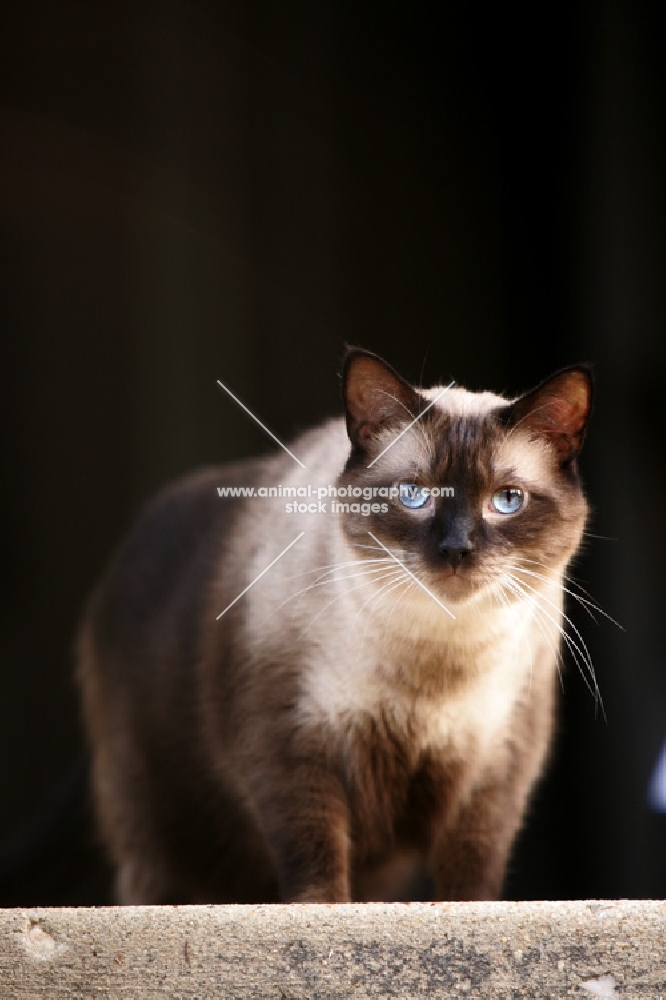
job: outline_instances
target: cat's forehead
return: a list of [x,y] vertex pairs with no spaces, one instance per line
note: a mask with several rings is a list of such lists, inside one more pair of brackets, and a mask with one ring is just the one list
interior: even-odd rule
[[443,386],[437,386],[430,389],[419,390],[419,393],[430,401],[436,400],[432,409],[454,417],[480,418],[486,416],[499,407],[507,406],[511,401],[491,392],[473,392],[462,388],[454,387],[448,389]]
[[[551,480],[551,455],[545,443],[532,437],[518,427],[508,428],[495,416],[514,401],[490,392],[475,393],[466,390],[451,388],[433,406],[433,434],[436,444],[438,472],[444,473],[452,468],[465,469],[481,484],[497,476],[506,477],[545,488]],[[435,389],[423,394],[436,399],[442,390]]]
[[493,416],[501,408],[507,406],[507,401],[491,392],[474,393],[461,388],[452,388],[443,393],[441,389],[436,388],[427,394],[436,401],[430,412],[430,423],[434,446],[434,461],[432,470],[438,479],[450,474],[483,483],[493,475],[498,447],[506,436],[505,430]]
[[[408,432],[393,444],[386,458],[395,465],[396,478],[400,470],[422,471],[438,478],[456,475],[484,484],[499,475],[505,475],[534,484],[547,484],[550,476],[550,455],[543,443],[532,439],[518,428],[507,429],[496,417],[498,411],[508,406],[513,401],[491,392],[473,392],[460,388],[435,387],[427,390],[419,390],[424,397],[436,401],[425,416],[409,428]],[[386,433],[385,445],[391,441],[391,433]]]

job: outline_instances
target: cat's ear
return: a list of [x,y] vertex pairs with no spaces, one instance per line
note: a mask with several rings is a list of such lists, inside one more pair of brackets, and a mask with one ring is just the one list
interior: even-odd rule
[[555,447],[560,461],[565,463],[575,458],[581,449],[592,405],[594,384],[592,372],[589,366],[581,365],[565,369],[555,374],[535,388],[518,399],[508,409],[505,419],[509,425],[523,428],[539,437],[545,438]]
[[342,385],[348,434],[354,446],[364,450],[381,429],[398,425],[413,420],[427,405],[427,400],[416,391],[386,362],[377,355],[359,348],[347,348],[343,366]]

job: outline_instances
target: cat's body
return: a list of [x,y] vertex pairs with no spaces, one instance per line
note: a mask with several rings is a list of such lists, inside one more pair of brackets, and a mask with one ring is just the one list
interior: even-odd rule
[[[305,470],[286,455],[203,471],[173,486],[153,503],[130,536],[92,600],[81,634],[79,671],[93,756],[94,787],[103,836],[118,871],[119,898],[125,902],[333,901],[410,898],[429,876],[437,899],[494,898],[500,893],[509,851],[550,744],[553,724],[563,573],[580,540],[587,508],[574,470],[589,405],[589,376],[576,368],[512,405],[499,397],[451,389],[398,441],[396,437],[437,393],[418,394],[374,356],[352,351],[344,376],[347,417],[309,432],[291,446]],[[455,497],[430,498],[418,508],[407,508],[394,496],[383,514],[345,514],[319,513],[285,513],[284,499],[220,499],[219,486],[392,485],[399,481],[455,487]],[[510,483],[524,498],[525,510],[505,515],[486,503]],[[296,538],[294,545],[217,621],[217,617]],[[501,571],[522,582],[499,585]]]

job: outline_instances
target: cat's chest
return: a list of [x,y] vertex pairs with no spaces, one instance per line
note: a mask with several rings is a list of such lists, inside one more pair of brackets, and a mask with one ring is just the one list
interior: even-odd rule
[[451,821],[460,805],[478,786],[492,780],[507,754],[516,694],[499,670],[499,675],[438,697],[401,698],[394,690],[392,698],[387,691],[364,692],[364,700],[352,707],[350,699],[344,712],[338,699],[339,715],[327,714],[326,726],[340,752],[340,766],[346,782],[354,842],[362,857],[380,857],[393,842],[427,852],[436,828]]
[[511,723],[512,712],[528,681],[531,667],[507,642],[505,649],[496,644],[490,657],[465,660],[462,652],[456,665],[445,659],[428,665],[429,681],[422,688],[405,683],[405,678],[413,678],[419,665],[409,650],[398,651],[391,661],[377,656],[376,652],[357,649],[353,657],[342,657],[334,661],[321,660],[306,670],[303,679],[300,707],[302,717],[317,725],[323,724],[333,732],[361,734],[371,730],[379,749],[383,733],[386,741],[397,740],[415,760],[425,753],[465,760],[475,757],[480,763],[492,755],[498,743],[504,741]]

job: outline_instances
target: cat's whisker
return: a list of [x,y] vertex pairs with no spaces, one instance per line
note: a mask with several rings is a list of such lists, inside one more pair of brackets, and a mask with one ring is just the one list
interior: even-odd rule
[[586,530],[584,530],[582,534],[586,537],[592,538],[596,540],[601,540],[615,542],[619,541],[617,537],[599,535]]
[[500,610],[509,610],[510,606],[505,594],[502,591],[497,581],[487,578],[485,581],[492,598],[494,599],[497,605]]
[[[496,597],[501,608],[506,610],[510,610],[511,605],[500,581],[488,578],[491,592]],[[532,648],[525,633],[521,637],[530,659],[530,676],[529,691],[531,695],[533,679],[534,667],[534,658]]]
[[[534,650],[526,634],[521,636],[529,657],[530,676],[528,692],[531,696],[534,676]],[[508,610],[510,609],[511,603],[500,584],[500,593],[503,595]],[[555,662],[561,684],[562,678],[557,655],[555,655]],[[532,620],[536,622],[536,616],[533,610],[532,616]],[[552,651],[552,644],[550,644]]]
[[343,597],[371,583],[376,583],[392,575],[392,570],[385,570],[385,575],[380,577],[376,577],[372,580],[364,579],[361,583],[354,587],[346,588],[325,604],[298,636],[296,641],[299,641],[324,612],[338,600]]
[[366,569],[359,569],[342,574],[329,577],[325,579],[319,579],[313,582],[307,587],[303,589],[303,593],[307,593],[315,589],[364,577],[371,578],[381,578],[381,575],[392,567],[387,563]]
[[[382,561],[382,565],[363,570],[343,576],[332,577],[326,580],[319,579],[293,593],[280,603],[266,618],[262,623],[264,625],[287,604],[293,600],[300,597],[302,601],[303,595],[319,587],[332,585],[332,584],[360,577],[369,577],[386,571],[393,560],[387,560],[386,562]],[[364,559],[357,562],[363,563]]]
[[407,584],[405,590],[398,597],[394,603],[391,608],[390,615],[392,616],[401,600],[411,591],[417,587],[417,585],[415,581],[409,578],[405,581],[401,581]]
[[[581,583],[572,576],[562,572],[560,575],[562,579],[582,592],[588,599],[593,606],[595,602],[595,598]],[[520,555],[516,557],[522,562],[525,562],[550,572],[551,568],[544,561]],[[597,607],[598,613],[605,614],[601,607]],[[616,622],[613,622],[618,625],[621,629],[623,627]]]
[[394,589],[402,584],[410,578],[400,571],[397,576],[387,582],[366,600],[356,612],[355,619],[362,613],[366,606],[378,603],[381,598]]
[[[562,572],[558,574],[557,579],[561,579],[571,586],[575,587],[579,590],[592,602],[594,602],[594,597],[581,583],[572,576]],[[534,559],[528,559],[523,556],[516,556],[523,562],[527,562],[544,570],[546,575],[552,573],[552,567],[543,561]],[[599,608],[600,612],[603,609]]]
[[[412,553],[408,550],[403,550],[400,558],[402,563],[407,566],[419,566],[419,559]],[[379,545],[370,545],[359,543],[355,543],[353,547],[357,548],[368,549],[386,554],[387,549]],[[385,556],[395,563],[396,559],[391,556]]]
[[[529,594],[525,592],[525,587],[533,594],[536,602],[544,601],[563,617],[576,634],[581,644],[580,646],[565,630],[558,621],[540,605],[539,612],[552,622],[561,634],[588,688],[595,699],[595,705],[601,708],[605,720],[605,712],[591,657],[584,641],[577,628],[565,614],[551,601],[524,581],[519,579],[507,572],[504,577],[511,580],[523,593],[524,597],[528,598]],[[589,683],[583,667],[587,668],[592,684]]]
[[[557,671],[561,690],[564,691],[563,670],[564,665],[561,653],[557,645],[553,643],[544,626],[539,616],[541,610],[538,606],[534,598],[523,592],[508,579],[503,579],[501,586],[507,589],[522,602],[527,603],[531,610],[531,615],[532,619],[542,634],[547,644],[554,656]],[[587,678],[583,676],[584,682],[591,691]],[[551,619],[554,623],[560,632],[562,632],[561,628]]]
[[500,607],[506,610],[510,610],[510,603],[498,580],[493,581],[489,581],[491,592],[498,602]]
[[[375,569],[379,570],[390,563],[389,558],[364,559],[361,558],[344,562],[329,564],[330,568],[326,570],[324,566],[318,567],[325,570],[313,581],[290,596],[281,606],[299,596],[301,601],[304,595],[314,587],[334,583],[339,580],[343,580],[351,577],[337,575],[339,571],[354,568],[359,569],[363,565],[371,564],[370,572]],[[299,574],[283,578],[288,581],[302,578],[303,574]]]
[[416,582],[410,578],[406,580],[399,581],[406,585],[395,601],[391,606],[390,610],[387,613],[387,619],[392,617],[401,600],[417,586]]
[[[391,587],[391,591],[396,589],[401,586],[406,584],[405,588],[391,606],[391,610],[387,612],[387,617],[391,616],[402,599],[416,585],[410,576],[404,573],[400,573],[399,577]],[[368,632],[368,627],[370,623],[370,617],[366,617],[365,626],[363,630],[363,636],[364,642]],[[390,591],[384,588],[383,593],[375,595],[381,599],[387,596]]]
[[[321,574],[304,590],[306,592],[313,587],[346,579],[353,578],[354,573],[349,576],[335,576],[336,570],[333,569]],[[361,571],[369,573],[383,568],[388,565],[389,560],[383,559],[373,559],[371,560],[359,559],[346,564],[345,568],[349,569],[353,567],[360,572],[360,567],[368,563],[374,564],[371,569]]]
[[[341,562],[325,564],[306,570],[300,573],[282,577],[283,581],[289,581],[299,579],[305,576],[322,571],[332,572],[338,569],[357,565],[362,562],[366,564],[390,561],[388,556],[383,558],[363,559],[358,558]],[[327,573],[322,573],[323,577]]]
[[[401,547],[397,547],[391,550],[387,557],[396,565],[402,565],[404,569],[415,572],[421,567],[422,563],[418,556],[413,552]],[[389,550],[385,547],[379,546],[373,546],[371,547],[386,554]]]
[[525,581],[521,580],[509,573],[510,577],[524,588],[526,588],[536,596],[538,600],[543,601],[559,613],[576,634],[582,647],[581,654],[585,656],[586,660],[589,665],[591,675],[596,684],[590,653],[580,632],[573,622],[564,612],[564,611],[542,593]]
[[327,579],[324,578],[325,574],[318,578],[307,586],[296,592],[292,597],[295,597],[309,592],[316,588],[333,584],[351,579],[355,579],[362,576],[371,576],[374,574],[380,573],[388,567],[389,563],[387,562],[367,569],[359,569],[355,572],[350,572],[344,575],[331,576]]
[[590,608],[602,615],[622,630],[625,631],[624,627],[591,600],[582,597],[563,585],[555,576],[549,577],[527,569],[516,564],[508,564],[510,568],[545,582],[553,582],[557,584],[561,590],[569,595],[574,599],[579,602],[584,609],[596,623],[593,613]]
[[[392,605],[390,611],[387,612],[387,618],[389,618],[394,614],[395,610],[400,602],[411,590],[417,586],[414,580],[402,573],[400,578],[391,586],[390,591],[386,590],[379,596],[382,600],[391,592],[403,585],[404,588]],[[363,635],[365,641],[370,620],[367,616]]]
[[[539,602],[540,595],[535,591],[530,592],[523,587],[523,582],[505,571],[504,578],[504,584],[522,601],[526,602],[547,621],[551,622],[567,644],[577,666],[581,669],[581,659],[587,666],[587,660],[583,652],[571,637],[567,635],[560,622],[543,607]],[[594,693],[589,686],[587,676],[583,675],[583,678],[590,691]]]

